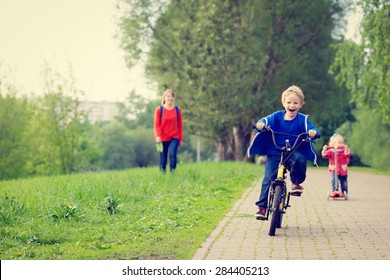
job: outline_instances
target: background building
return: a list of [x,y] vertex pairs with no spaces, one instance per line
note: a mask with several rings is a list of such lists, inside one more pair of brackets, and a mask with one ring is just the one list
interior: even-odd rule
[[80,108],[87,113],[89,121],[92,123],[107,121],[112,121],[114,118],[118,113],[119,112],[117,107],[116,102],[103,101],[99,102],[82,101],[80,104]]

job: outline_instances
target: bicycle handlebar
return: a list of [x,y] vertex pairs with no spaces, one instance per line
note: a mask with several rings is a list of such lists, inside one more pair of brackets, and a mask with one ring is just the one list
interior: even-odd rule
[[[305,132],[297,135],[279,132],[274,131],[270,126],[266,126],[268,127],[264,127],[262,131],[270,131],[271,133],[273,143],[277,149],[281,150],[282,151],[289,151],[293,150],[298,147],[298,143],[305,142],[314,142],[314,139],[316,139],[320,138],[320,135],[316,135],[312,138],[310,138],[308,132]],[[295,141],[294,145],[291,147],[288,139],[286,139],[286,143],[285,147],[279,147],[276,142],[275,138],[275,134],[287,136],[296,137],[298,141],[301,137],[305,137],[301,142],[297,141]],[[260,132],[261,131],[257,129],[256,124],[252,124],[252,128],[255,129]]]

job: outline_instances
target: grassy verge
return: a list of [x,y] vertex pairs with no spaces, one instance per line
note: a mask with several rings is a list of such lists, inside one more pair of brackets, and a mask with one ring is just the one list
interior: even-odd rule
[[263,176],[259,166],[253,164],[232,162],[210,163],[205,162],[179,166],[175,174],[160,174],[156,168],[135,169],[117,172],[93,173],[0,182],[0,259],[179,259],[190,259],[205,239],[244,191],[253,181]]
[[[383,171],[371,168],[372,167],[365,167],[353,166],[349,166],[348,169],[350,171],[364,172],[373,174],[390,176],[390,171]],[[324,170],[328,170],[328,166],[321,166],[319,168]],[[307,168],[318,168],[318,167],[307,166],[309,167]]]
[[365,172],[373,174],[382,175],[390,176],[390,171],[382,171],[378,170],[368,167],[358,167],[352,166],[347,168],[351,171]]

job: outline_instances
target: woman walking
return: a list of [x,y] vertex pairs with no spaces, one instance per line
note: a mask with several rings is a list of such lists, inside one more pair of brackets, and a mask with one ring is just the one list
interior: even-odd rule
[[180,106],[175,106],[175,92],[171,89],[167,89],[163,95],[162,105],[156,108],[155,112],[154,125],[155,140],[157,144],[162,144],[162,151],[160,151],[160,171],[165,172],[168,158],[169,155],[170,171],[172,172],[176,169],[177,161],[177,152],[180,145],[181,147],[183,140],[183,135],[182,114]]

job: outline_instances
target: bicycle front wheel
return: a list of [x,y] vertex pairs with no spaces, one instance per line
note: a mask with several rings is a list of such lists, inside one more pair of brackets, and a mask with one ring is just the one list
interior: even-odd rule
[[283,189],[281,185],[277,185],[275,186],[274,187],[275,191],[274,192],[273,199],[271,207],[271,222],[270,224],[269,235],[274,237],[276,229],[281,227],[282,214],[283,210]]

